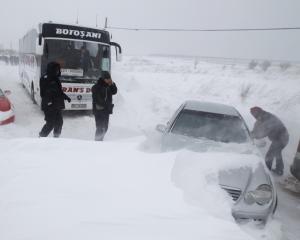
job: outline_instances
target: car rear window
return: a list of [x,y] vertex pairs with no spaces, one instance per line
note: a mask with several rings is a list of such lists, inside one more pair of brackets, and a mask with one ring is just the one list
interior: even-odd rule
[[204,138],[220,142],[227,142],[242,143],[248,141],[248,132],[244,123],[242,119],[236,116],[232,116],[228,115],[212,113],[189,110],[183,110],[179,115],[174,124],[171,131],[172,133],[177,134],[183,135],[195,138]]

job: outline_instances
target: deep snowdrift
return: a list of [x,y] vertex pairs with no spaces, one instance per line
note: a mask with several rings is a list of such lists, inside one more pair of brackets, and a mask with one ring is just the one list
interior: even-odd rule
[[[230,214],[230,200],[218,186],[216,181],[206,183],[206,177],[215,165],[206,165],[194,180],[212,187],[206,198],[200,198],[197,207],[184,200],[183,193],[172,179],[175,163],[182,162],[188,154],[180,152],[158,153],[157,142],[158,134],[154,130],[156,123],[165,123],[176,109],[184,100],[193,99],[226,103],[233,105],[240,111],[251,129],[254,120],[249,113],[249,108],[258,105],[278,115],[286,124],[291,134],[290,142],[284,153],[287,174],[289,165],[293,159],[300,134],[299,123],[300,98],[298,81],[300,74],[300,66],[294,65],[283,71],[278,64],[272,66],[265,72],[259,66],[253,70],[248,69],[248,65],[243,63],[230,64],[212,63],[189,58],[141,57],[126,57],[122,64],[114,64],[113,77],[119,88],[119,93],[115,98],[115,111],[111,118],[110,127],[104,143],[97,143],[84,140],[93,140],[95,128],[93,116],[84,114],[65,114],[62,139],[36,139],[38,133],[44,123],[43,115],[38,106],[32,104],[28,95],[19,83],[17,68],[0,64],[0,83],[2,89],[9,89],[13,92],[10,97],[15,106],[16,120],[14,124],[0,127],[0,148],[1,152],[0,165],[0,207],[2,214],[0,221],[0,239],[99,239],[177,239],[279,239],[281,235],[281,224],[274,220],[262,231],[248,226],[241,228],[235,224]],[[297,227],[297,215],[290,214],[292,218],[284,223],[284,233],[291,225],[294,232]],[[229,162],[231,154],[224,153],[224,160]],[[296,232],[289,234],[290,239],[298,239]],[[287,218],[279,209],[280,219]],[[211,199],[211,207],[206,206]],[[290,203],[290,199],[283,200]],[[215,161],[206,161],[211,164]]]
[[[255,239],[242,230],[234,221],[230,213],[231,200],[224,191],[218,188],[218,181],[212,181],[212,174],[217,176],[218,166],[216,159],[216,154],[207,154],[201,156],[206,168],[195,167],[199,170],[193,178],[192,185],[196,186],[200,183],[206,187],[194,190],[203,196],[197,199],[197,206],[188,204],[183,198],[181,190],[175,187],[171,179],[175,182],[180,182],[180,169],[174,169],[175,160],[181,162],[182,167],[188,167],[190,163],[185,164],[186,157],[193,155],[194,160],[198,154],[185,152],[179,154],[175,152],[159,154],[150,154],[138,150],[141,139],[137,138],[126,141],[105,142],[101,143],[78,140],[56,139],[30,139],[23,138],[14,140],[1,140],[0,144],[6,151],[2,154],[0,164],[0,177],[1,181],[0,190],[1,202],[0,239],[113,239],[217,239],[228,240]],[[244,163],[237,161],[232,161],[232,154],[222,153],[224,162],[228,169],[243,165],[255,167],[255,158]],[[273,221],[265,231],[261,230],[260,235],[266,232],[267,239],[274,239],[270,230],[275,228],[279,224]]]

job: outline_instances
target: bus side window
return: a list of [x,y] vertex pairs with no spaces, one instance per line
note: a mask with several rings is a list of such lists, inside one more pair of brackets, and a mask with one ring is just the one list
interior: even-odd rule
[[46,58],[47,59],[48,59],[48,55],[49,51],[48,48],[48,44],[46,43],[44,47],[44,55]]

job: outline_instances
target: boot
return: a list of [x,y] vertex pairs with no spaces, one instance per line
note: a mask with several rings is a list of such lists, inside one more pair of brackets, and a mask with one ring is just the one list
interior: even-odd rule
[[60,134],[58,133],[54,133],[53,136],[55,138],[59,138],[60,136]]

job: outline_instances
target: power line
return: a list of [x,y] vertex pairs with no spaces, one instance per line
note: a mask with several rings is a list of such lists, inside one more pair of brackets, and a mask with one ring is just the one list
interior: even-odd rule
[[139,28],[119,27],[112,27],[108,26],[105,28],[110,29],[116,30],[133,31],[163,31],[168,32],[166,31],[173,32],[229,32],[248,31],[279,31],[296,30],[300,30],[300,27],[283,27],[263,28],[235,28],[215,29],[197,29],[171,28]]

